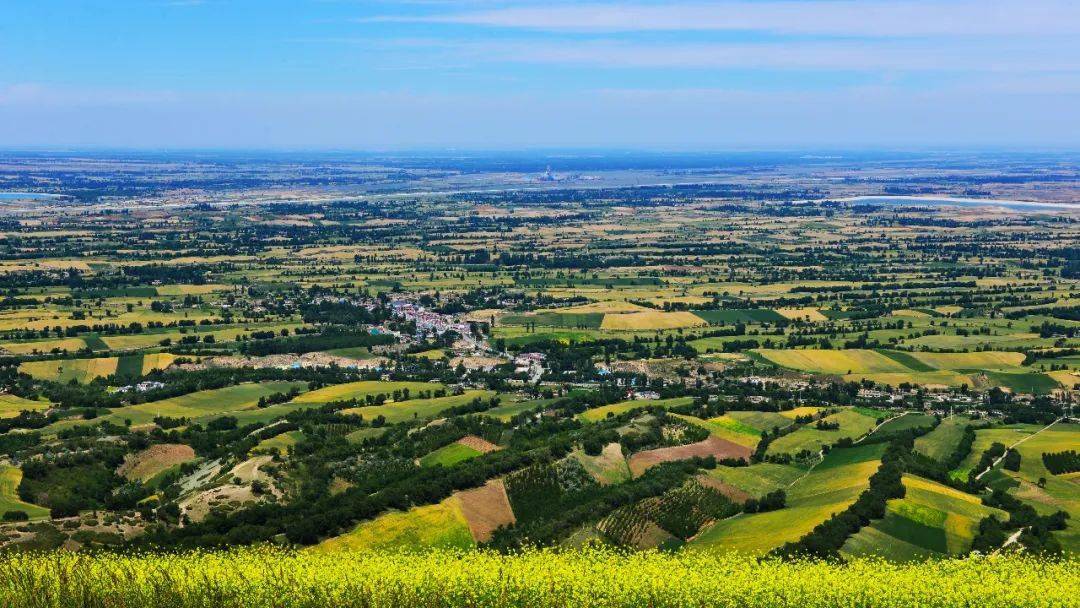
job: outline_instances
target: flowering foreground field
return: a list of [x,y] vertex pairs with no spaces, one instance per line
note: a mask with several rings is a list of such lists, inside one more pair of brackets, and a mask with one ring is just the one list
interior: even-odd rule
[[483,552],[380,553],[376,552],[295,553],[266,549],[240,549],[232,551],[159,555],[12,554],[0,558],[0,605],[7,607],[122,606],[126,608],[306,606],[504,606],[511,607],[586,606],[630,606],[849,607],[986,607],[1031,606],[1060,608],[1080,605],[1080,560],[1046,561],[1021,557],[981,557],[903,565],[874,561],[854,561],[847,564],[763,562],[748,558],[697,553],[669,554],[652,553],[622,554],[604,551],[559,552],[538,551],[509,556]]

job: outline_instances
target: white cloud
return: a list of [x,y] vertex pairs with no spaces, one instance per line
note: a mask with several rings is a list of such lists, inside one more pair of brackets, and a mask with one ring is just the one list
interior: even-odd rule
[[601,32],[660,31],[764,31],[787,34],[809,34],[865,36],[1060,35],[1080,34],[1080,2],[1065,0],[821,0],[736,1],[726,0],[714,3],[628,4],[623,3],[527,6],[449,13],[435,13],[424,16],[380,16],[360,21],[422,22],[557,31]]
[[772,69],[777,70],[936,71],[1051,73],[1080,73],[1080,49],[1062,53],[1059,46],[1044,40],[1028,40],[999,43],[971,41],[949,44],[933,44],[920,40],[886,41],[796,41],[761,43],[635,43],[605,40],[523,41],[457,41],[409,39],[396,42],[399,49],[423,50],[477,63],[516,62],[610,68]]

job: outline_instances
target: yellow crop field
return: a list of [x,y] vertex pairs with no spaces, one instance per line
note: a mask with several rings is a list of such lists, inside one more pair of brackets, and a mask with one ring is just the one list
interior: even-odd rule
[[44,340],[25,342],[9,342],[0,344],[0,348],[16,355],[32,354],[36,352],[47,353],[54,349],[65,350],[74,352],[86,347],[85,341],[80,338],[62,338],[64,339]]
[[165,369],[169,366],[176,360],[177,356],[170,353],[153,353],[144,355],[141,374],[145,375],[155,370],[161,370]]
[[905,383],[918,384],[932,388],[943,387],[952,387],[964,385],[971,387],[975,384],[970,376],[949,370],[939,370],[941,371],[921,372],[886,373],[855,373],[844,376],[844,380],[851,381],[869,380],[881,384],[895,386]]
[[931,315],[925,312],[908,309],[899,309],[891,312],[891,316],[899,316],[917,318],[930,318]]
[[1047,372],[1047,375],[1054,379],[1057,382],[1064,388],[1071,389],[1080,384],[1080,372],[1072,370],[1055,370],[1057,371]]
[[116,373],[118,362],[118,357],[103,357],[101,358],[56,360],[24,362],[19,367],[20,371],[36,378],[66,383],[72,380],[82,383],[88,382],[99,377],[106,377]]
[[541,310],[536,312],[573,313],[606,313],[613,314],[622,313],[645,312],[651,311],[651,309],[624,301],[599,301],[572,307]]
[[26,399],[15,395],[7,394],[0,394],[0,418],[10,418],[16,416],[22,411],[43,411],[52,406],[51,402]]
[[437,504],[415,507],[405,511],[397,511],[384,514],[370,521],[364,522],[345,534],[325,540],[311,550],[316,551],[336,552],[344,549],[355,550],[418,548],[469,548],[475,545],[458,496],[452,496]]
[[911,353],[911,355],[928,366],[938,369],[948,370],[967,369],[993,369],[1015,367],[1020,367],[1025,357],[1023,353],[1015,352],[985,351],[983,352],[955,353],[929,353],[923,352]]
[[804,349],[792,350],[758,349],[757,353],[780,366],[818,373],[839,375],[863,373],[906,373],[912,371],[900,363],[871,350],[836,350]]
[[702,326],[708,323],[692,313],[683,311],[676,312],[651,311],[617,314],[605,314],[601,328],[607,330],[651,330],[685,328]]
[[356,398],[362,400],[369,395],[390,395],[396,390],[408,389],[414,398],[421,391],[433,391],[446,388],[442,385],[437,383],[419,382],[399,382],[372,380],[370,381],[361,381],[329,386],[303,394],[294,399],[292,403],[328,403]]
[[777,313],[791,320],[807,320],[813,322],[823,322],[828,321],[827,317],[821,313],[819,309],[811,307],[805,307],[803,308],[780,308],[776,309]]
[[637,553],[609,550],[528,550],[509,554],[481,551],[438,550],[419,552],[371,551],[295,551],[258,547],[161,555],[149,552],[115,553],[5,553],[0,559],[0,602],[10,608],[58,608],[77,605],[113,605],[131,608],[156,608],[163,605],[265,608],[284,606],[320,607],[362,605],[375,607],[416,606],[507,608],[525,606],[540,608],[575,606],[583,608],[707,606],[741,606],[757,608],[907,607],[1026,608],[1074,605],[1080,574],[1076,559],[1046,560],[1020,555],[983,556],[896,564],[861,557],[843,562],[809,561],[790,563],[731,554],[649,552]]

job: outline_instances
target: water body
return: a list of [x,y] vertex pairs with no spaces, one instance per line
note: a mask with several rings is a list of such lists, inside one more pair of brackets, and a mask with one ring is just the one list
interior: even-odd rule
[[39,200],[60,198],[63,195],[44,193],[16,192],[4,192],[0,191],[0,200]]
[[921,206],[1002,207],[1017,210],[1073,210],[1080,211],[1080,205],[1074,205],[1063,203],[1056,203],[1008,200],[967,198],[960,197],[918,196],[894,196],[873,195],[869,196],[859,196],[840,199],[845,202],[875,204],[913,206]]

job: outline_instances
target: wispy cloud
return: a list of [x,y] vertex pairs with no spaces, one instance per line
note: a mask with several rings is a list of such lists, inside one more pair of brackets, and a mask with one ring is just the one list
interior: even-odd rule
[[359,21],[437,23],[557,31],[602,32],[663,31],[765,31],[786,34],[811,34],[853,36],[1069,35],[1080,34],[1080,2],[1065,0],[822,0],[735,1],[728,0],[715,3],[634,4],[608,3],[521,6],[457,12],[436,12],[426,15],[387,15],[363,18]]
[[[1041,40],[1026,40],[1007,43],[972,41],[933,46],[922,41],[791,41],[780,43],[650,43],[603,40],[565,41],[402,39],[391,44],[413,52],[426,48],[429,53],[456,57],[471,63],[512,62],[624,69],[637,68],[738,69],[878,71],[884,70],[1048,73],[1080,73],[1080,52],[1063,53],[1057,45]],[[383,50],[393,47],[384,41]]]

